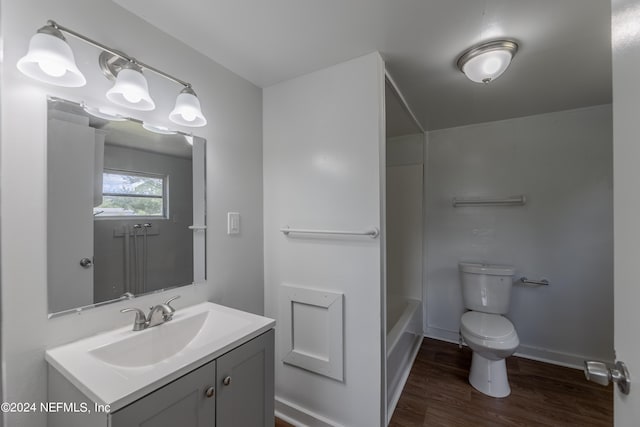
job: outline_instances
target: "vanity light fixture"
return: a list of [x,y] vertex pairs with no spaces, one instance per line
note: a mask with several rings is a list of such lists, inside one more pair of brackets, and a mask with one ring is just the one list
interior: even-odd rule
[[491,82],[503,74],[510,64],[518,49],[518,45],[515,41],[509,40],[494,40],[473,47],[464,52],[459,58],[457,62],[458,68],[472,81],[486,84]]
[[103,51],[98,61],[103,73],[109,78],[115,80],[114,86],[105,95],[113,103],[127,108],[146,111],[155,109],[155,104],[149,93],[147,81],[142,72],[148,70],[183,86],[182,90],[176,99],[176,104],[169,117],[174,123],[190,127],[204,126],[207,122],[201,110],[200,103],[190,83],[186,82],[147,64],[140,62],[124,53],[108,47],[68,28],[62,26],[49,19],[47,26],[42,27],[31,39],[28,53],[17,62],[18,69],[27,76],[46,83],[62,86],[77,87],[85,85],[86,80],[76,65],[72,50],[67,43],[63,33],[69,34]]
[[30,39],[28,53],[18,61],[17,68],[24,74],[36,80],[55,85],[66,87],[80,87],[86,85],[86,79],[77,67],[73,53],[61,31],[56,26],[48,25],[39,29],[37,33]]
[[149,93],[147,80],[142,73],[142,69],[133,62],[127,62],[120,70],[117,74],[114,85],[106,94],[107,99],[115,104],[123,107],[137,110],[148,111],[155,109],[155,104]]
[[93,116],[102,119],[110,121],[123,121],[127,120],[127,118],[115,112],[101,108],[91,107],[83,103],[81,105],[84,111]]
[[147,130],[154,133],[164,135],[171,135],[179,133],[164,126],[157,125],[153,125],[146,122],[142,122],[142,127]]
[[192,88],[189,86],[183,89],[177,97],[175,107],[169,115],[170,120],[177,124],[185,126],[197,127],[206,125],[207,121],[201,112],[200,103],[195,93]]

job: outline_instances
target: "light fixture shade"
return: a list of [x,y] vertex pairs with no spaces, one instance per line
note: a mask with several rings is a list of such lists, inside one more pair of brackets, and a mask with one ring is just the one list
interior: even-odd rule
[[70,47],[60,32],[56,29],[52,27],[45,27],[37,32],[30,40],[28,53],[18,61],[17,68],[24,74],[34,79],[54,85],[66,87],[80,87],[86,85],[86,79],[77,67],[73,53]]
[[200,103],[195,93],[191,87],[186,86],[177,97],[175,106],[169,115],[169,119],[173,122],[182,126],[195,127],[205,126],[207,124],[207,120],[202,113]]
[[480,45],[470,49],[461,55],[458,61],[458,68],[471,80],[478,83],[489,83],[496,79],[504,73],[509,66],[518,48],[517,43],[509,40],[497,40]]
[[128,119],[115,111],[112,111],[107,109],[96,107],[90,107],[83,104],[84,111],[93,116],[104,120],[113,121],[125,121]]
[[149,93],[147,81],[141,71],[132,66],[128,68],[124,68],[118,72],[115,84],[106,94],[107,99],[120,106],[132,109],[146,111],[155,109],[155,104]]
[[151,124],[146,122],[142,122],[142,127],[147,130],[154,133],[164,135],[170,135],[177,134],[177,131],[172,130],[164,126],[156,125]]

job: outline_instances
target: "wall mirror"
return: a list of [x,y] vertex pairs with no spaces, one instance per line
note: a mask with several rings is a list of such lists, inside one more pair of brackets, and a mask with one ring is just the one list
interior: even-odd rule
[[83,105],[57,98],[48,98],[47,182],[47,280],[49,314],[70,312],[166,289],[205,281],[205,139],[147,126],[135,120],[107,114]]

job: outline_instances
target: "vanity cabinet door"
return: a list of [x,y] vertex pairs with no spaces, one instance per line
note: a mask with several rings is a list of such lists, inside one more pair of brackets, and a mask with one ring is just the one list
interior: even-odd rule
[[214,388],[214,380],[216,376],[216,361],[207,364],[159,389],[118,411],[111,414],[110,427],[117,427],[211,427],[215,426],[215,412],[216,408]]
[[270,330],[239,347],[225,354],[217,359],[217,378],[216,382],[217,402],[216,427],[274,427],[274,331]]

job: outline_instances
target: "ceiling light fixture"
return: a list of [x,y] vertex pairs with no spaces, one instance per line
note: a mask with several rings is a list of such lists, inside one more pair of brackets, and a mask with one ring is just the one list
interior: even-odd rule
[[115,84],[106,94],[107,98],[117,105],[132,109],[148,111],[155,109],[155,104],[149,93],[147,81],[142,72],[148,70],[184,87],[176,99],[176,104],[169,117],[174,122],[184,126],[195,127],[204,126],[207,122],[201,110],[200,103],[190,84],[158,69],[141,62],[121,52],[104,45],[70,29],[49,20],[46,26],[41,28],[31,39],[28,53],[18,61],[17,66],[20,71],[31,78],[55,85],[77,87],[85,85],[86,80],[76,65],[72,50],[66,42],[63,32],[73,36],[103,51],[99,58],[99,66],[107,77],[115,80]]
[[515,41],[509,40],[495,40],[478,45],[467,50],[460,56],[457,62],[458,68],[471,80],[478,83],[489,83],[498,78],[509,66],[518,49],[518,45]]

